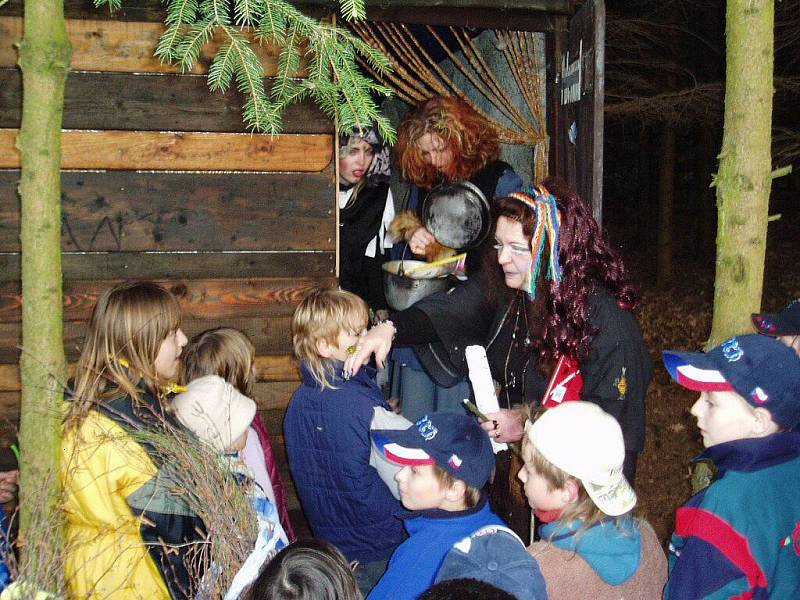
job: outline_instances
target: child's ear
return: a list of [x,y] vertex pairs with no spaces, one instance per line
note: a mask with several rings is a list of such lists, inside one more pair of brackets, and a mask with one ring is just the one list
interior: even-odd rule
[[572,478],[568,478],[563,488],[561,488],[562,492],[562,499],[566,505],[571,504],[577,501],[579,497],[579,485],[578,481]]
[[463,500],[466,494],[467,487],[465,482],[461,480],[456,479],[452,485],[445,491],[445,496],[448,501],[454,502],[458,502]]
[[332,350],[331,346],[328,341],[323,338],[316,340],[315,345],[317,352],[322,358],[329,359],[331,356]]
[[753,408],[753,417],[754,419],[752,429],[755,437],[764,437],[777,432],[780,428],[774,421],[769,411],[762,407]]

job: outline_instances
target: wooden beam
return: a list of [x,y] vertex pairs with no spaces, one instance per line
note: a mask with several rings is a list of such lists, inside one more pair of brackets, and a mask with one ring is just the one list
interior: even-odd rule
[[[335,192],[332,167],[318,173],[309,174],[267,173],[163,173],[120,171],[96,172],[63,171],[61,176],[62,204],[62,250],[69,252],[203,251],[195,260],[205,260],[202,254],[212,251],[276,251],[312,250],[335,251]],[[0,252],[17,252],[19,248],[19,202],[16,190],[20,171],[0,171]],[[78,278],[99,279],[129,278],[128,271],[132,267],[129,263],[125,270]],[[244,272],[243,277],[278,275],[283,271],[259,274]],[[199,277],[216,277],[201,271]],[[192,259],[186,256],[179,260],[186,262]],[[222,277],[236,277],[227,272]]]
[[[330,135],[289,134],[274,136],[262,134],[186,132],[98,131],[65,130],[62,135],[62,168],[67,169],[168,170],[225,171],[274,171],[319,172],[331,163],[333,152],[333,141]],[[18,129],[0,129],[0,168],[18,168],[20,163],[19,152],[15,145]]]
[[[200,131],[243,132],[247,130],[242,120],[241,109],[245,99],[234,87],[224,94],[210,91],[205,77],[200,75],[142,74],[95,72],[69,72],[66,85],[63,120],[63,129],[112,129],[158,131]],[[333,133],[333,123],[311,100],[287,106],[282,115],[283,133]],[[20,126],[22,99],[21,72],[15,68],[1,68],[0,73],[0,128],[15,128]],[[271,87],[273,80],[266,77],[264,83],[267,90]]]
[[[166,280],[157,282],[169,290],[177,297],[184,315],[196,319],[208,319],[260,317],[266,319],[277,316],[291,316],[300,300],[312,289],[319,286],[333,286],[337,280],[330,278],[321,280],[305,278],[296,279],[270,278],[260,279]],[[104,280],[84,281],[68,281],[64,281],[64,321],[87,321],[99,296],[117,282]],[[4,323],[20,323],[22,299],[18,282],[0,282],[0,320]]]
[[288,381],[286,382],[259,382],[254,387],[254,391],[253,398],[257,403],[259,411],[270,411],[274,410],[285,411],[293,394],[298,387],[298,381]]
[[536,12],[520,8],[490,10],[472,7],[454,7],[447,10],[434,6],[380,6],[368,10],[368,20],[373,21],[464,28],[543,32],[551,31],[558,27],[560,16],[557,14]]
[[[196,252],[176,253],[154,252],[76,252],[62,253],[62,268],[65,279],[77,279],[88,280],[99,277],[141,279],[172,279],[218,277],[234,277],[238,278],[290,276],[307,277],[329,277],[335,275],[336,261],[335,251],[276,251],[272,252]],[[18,252],[0,253],[0,281],[18,281],[20,277],[20,257]]]
[[[442,12],[454,11],[463,8],[469,8],[486,11],[501,11],[513,9],[520,9],[530,12],[564,14],[572,14],[574,10],[575,0],[365,0],[368,19],[372,19],[372,12],[380,8],[407,8],[416,9],[430,7]],[[336,10],[338,6],[337,0],[297,0],[297,5],[303,8],[307,6],[324,6]]]
[[[182,73],[180,66],[163,63],[154,54],[165,25],[160,22],[144,22],[84,19],[67,19],[66,24],[68,36],[72,47],[71,70],[104,71],[148,73]],[[18,59],[16,48],[22,37],[22,16],[1,16],[0,21],[0,67],[14,67]],[[281,47],[273,44],[261,44],[256,41],[250,45],[261,62],[265,76],[275,76]],[[202,48],[199,59],[189,72],[194,73],[206,73],[211,60],[219,47],[227,41],[225,35],[219,33]],[[245,31],[245,35],[254,40],[251,32]],[[296,76],[302,76],[304,64]]]
[[[163,22],[166,15],[166,10],[161,0],[124,0],[119,8],[113,11],[107,6],[100,8],[95,7],[93,3],[86,0],[63,0],[65,17],[72,19],[102,19],[124,21],[140,21]],[[0,11],[4,14],[16,16],[23,16],[23,0],[9,0]],[[323,6],[303,6],[303,13],[317,19],[336,11]]]
[[[290,355],[268,355],[266,356],[257,356],[256,360],[257,378],[259,382],[300,382],[300,375],[296,359]],[[20,392],[19,368],[17,364],[0,364],[0,392]],[[74,374],[75,362],[69,364],[69,374],[71,378]]]

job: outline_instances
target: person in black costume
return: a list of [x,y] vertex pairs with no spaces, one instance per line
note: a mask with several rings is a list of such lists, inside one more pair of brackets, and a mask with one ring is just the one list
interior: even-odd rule
[[[501,411],[488,415],[484,428],[499,442],[513,442],[521,440],[526,409],[574,399],[595,402],[619,421],[626,446],[625,475],[633,483],[638,453],[643,449],[646,389],[652,376],[652,365],[633,311],[638,301],[637,293],[627,279],[622,259],[601,233],[588,205],[571,189],[553,180],[536,190],[518,191],[497,202],[494,211],[494,264],[485,266],[482,274],[449,291],[429,296],[405,311],[393,314],[393,321],[376,326],[363,336],[355,353],[347,360],[346,369],[353,372],[374,353],[379,366],[393,345],[425,345],[430,351],[420,355],[430,373],[442,368],[466,373],[465,346],[478,343],[485,346],[492,376],[498,385]],[[528,537],[530,518],[514,476],[518,470],[507,451],[499,453],[492,495],[495,509],[524,540]]]
[[[395,156],[403,178],[411,183],[404,209],[418,216],[417,224],[402,229],[393,253],[396,259],[401,257],[401,250],[407,246],[406,258],[423,255],[435,238],[420,222],[424,197],[431,189],[442,182],[468,181],[478,187],[489,202],[522,188],[522,180],[512,167],[499,159],[500,150],[497,132],[491,123],[461,98],[448,96],[434,96],[409,111],[399,125]],[[432,411],[459,411],[462,399],[470,396],[470,387],[463,374],[440,369],[435,373],[428,370],[419,355],[427,350],[423,347],[406,347],[393,352],[392,395],[400,400],[403,415],[414,421]],[[468,251],[466,261],[466,274],[473,277],[482,269],[483,257],[491,246],[488,239],[477,248]]]
[[389,188],[390,166],[389,153],[376,127],[371,126],[356,130],[353,134],[340,136],[339,171],[340,249],[340,271],[339,282],[342,289],[352,292],[362,298],[379,318],[384,318],[388,315],[383,287],[382,266],[388,259],[392,243],[387,233],[387,228],[395,215],[392,195]]

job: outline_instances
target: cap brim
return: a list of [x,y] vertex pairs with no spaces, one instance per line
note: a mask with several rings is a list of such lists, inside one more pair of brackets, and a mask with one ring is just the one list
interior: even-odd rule
[[663,362],[670,376],[681,386],[694,391],[729,391],[735,388],[726,380],[723,375],[713,364],[704,353],[681,353],[669,351],[663,351]]
[[[383,431],[375,431],[371,433],[372,440],[378,450],[390,461],[397,464],[415,466],[435,464],[435,460],[422,449],[404,446],[390,439],[385,430]],[[401,431],[394,431],[390,433],[404,433]]]
[[775,324],[777,318],[777,314],[767,313],[751,313],[751,319],[752,323],[757,332],[763,335],[772,336],[776,336],[781,335]]
[[624,514],[633,509],[637,502],[637,497],[633,489],[623,475],[613,484],[602,485],[596,484],[582,480],[583,485],[590,497],[600,510],[607,515],[616,517]]
[[755,313],[751,314],[751,319],[754,327],[758,333],[771,337],[800,335],[800,327],[796,324],[797,318],[786,318],[782,313]]

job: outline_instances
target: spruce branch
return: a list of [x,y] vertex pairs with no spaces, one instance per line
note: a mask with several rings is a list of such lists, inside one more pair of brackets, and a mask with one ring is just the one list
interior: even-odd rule
[[296,27],[291,26],[285,40],[285,44],[280,54],[278,64],[278,71],[275,82],[271,91],[272,100],[278,101],[284,98],[289,92],[291,81],[298,70],[300,66],[300,57],[299,45],[300,41],[298,36]]
[[237,26],[244,27],[251,27],[256,25],[260,20],[262,12],[262,4],[255,0],[235,0],[234,9],[234,21]]
[[[96,8],[100,8],[106,5],[109,7],[110,13],[121,8],[121,0],[94,0],[94,4]],[[1,7],[5,2],[0,2]]]
[[214,24],[211,18],[207,17],[192,26],[180,41],[176,50],[177,61],[184,72],[191,70],[198,58],[202,48],[212,37],[214,30]]
[[169,0],[167,8],[167,14],[164,22],[168,26],[195,22],[199,8],[197,0]]
[[[381,76],[391,70],[391,61],[379,51],[346,29],[308,17],[287,0],[166,0],[166,28],[156,48],[156,56],[162,60],[179,65],[184,72],[192,70],[203,48],[216,34],[223,33],[227,39],[215,50],[208,72],[208,86],[213,91],[226,91],[234,78],[240,92],[244,95],[243,120],[250,129],[278,134],[282,125],[280,112],[288,106],[310,97],[328,117],[338,121],[342,131],[375,121],[387,142],[394,142],[395,134],[388,121],[380,116],[374,96],[388,96],[392,93],[387,86],[372,80],[359,70],[358,61],[362,60]],[[280,48],[276,75],[267,97],[264,84],[264,68],[252,47],[253,43],[277,44]],[[364,0],[339,0],[341,11],[347,21],[365,18]],[[97,6],[107,5],[113,9],[121,7],[121,0],[94,0]],[[307,71],[304,79],[296,79],[303,66]],[[248,29],[254,37],[237,28]]]
[[159,42],[155,51],[155,56],[159,58],[162,62],[166,62],[170,63],[179,61],[179,56],[178,51],[183,39],[183,32],[185,27],[182,23],[178,23],[168,26],[160,38]]
[[365,18],[365,11],[363,2],[358,0],[340,0],[340,10],[344,18],[349,21],[361,20]]
[[234,53],[231,52],[231,43],[219,49],[209,68],[208,77],[208,86],[211,91],[224,91],[228,89],[235,70],[234,60],[233,59]]

